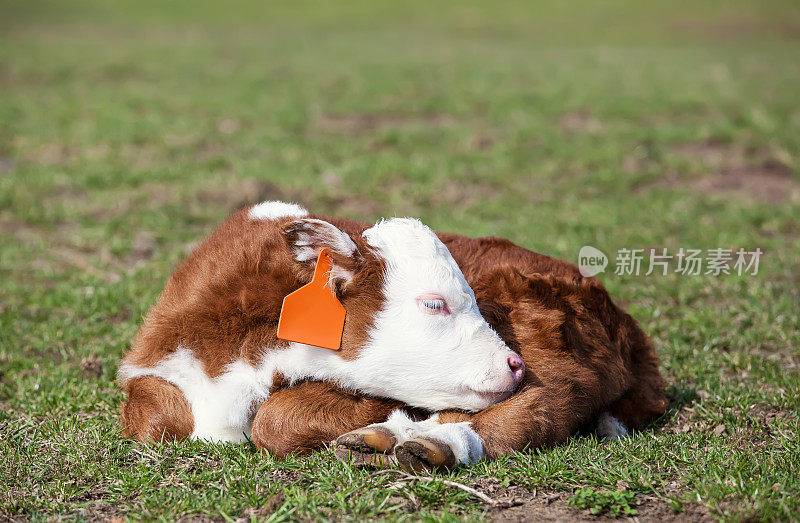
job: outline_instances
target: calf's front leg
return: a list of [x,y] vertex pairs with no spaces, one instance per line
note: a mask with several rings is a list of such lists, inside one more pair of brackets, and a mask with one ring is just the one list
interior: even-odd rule
[[558,443],[566,439],[582,422],[573,410],[578,401],[568,394],[544,401],[545,387],[528,387],[506,400],[475,414],[453,411],[444,411],[424,419],[423,412],[402,407],[401,402],[362,396],[322,382],[304,382],[299,384],[272,392],[268,400],[260,406],[253,423],[253,440],[257,447],[279,458],[291,454],[306,454],[335,439],[337,457],[344,460],[353,459],[356,464],[388,465],[396,460],[405,470],[416,471],[453,467],[503,455],[526,447]]
[[[303,382],[292,386],[273,391],[257,412],[253,422],[252,433],[253,441],[258,448],[277,457],[283,457],[290,454],[306,454],[321,447],[341,435],[362,427],[385,420],[392,411],[403,406],[399,401],[371,398],[344,390],[322,382]],[[367,438],[368,444],[381,448],[380,436]]]
[[613,405],[596,405],[592,394],[563,382],[546,386],[530,383],[510,398],[475,414],[453,411],[443,411],[425,419],[422,411],[405,408],[397,401],[361,396],[322,382],[305,382],[273,392],[257,413],[253,426],[253,439],[257,447],[279,457],[293,453],[302,454],[308,453],[335,439],[337,457],[358,464],[387,465],[396,461],[407,470],[417,471],[452,467],[498,457],[527,448],[560,443],[604,410],[598,430],[601,436],[612,440],[615,435],[604,432],[603,425],[610,421],[626,428],[634,428],[665,411],[666,401],[660,391],[660,380],[641,379]]
[[[337,456],[344,458],[349,455],[354,456],[357,462],[366,461],[362,456],[371,453],[393,453],[397,462],[406,470],[418,472],[473,463],[485,458],[494,458],[532,446],[552,445],[565,440],[592,415],[587,408],[583,417],[575,410],[581,403],[578,397],[565,393],[558,397],[551,397],[543,387],[528,387],[506,400],[474,414],[455,411],[444,411],[418,423],[401,411],[394,411],[386,422],[374,424],[337,438]],[[378,433],[389,434],[397,441],[390,449],[374,447],[368,443]],[[387,460],[372,460],[379,465]]]
[[[416,463],[421,455],[434,466],[448,467],[479,460],[483,454],[481,441],[466,423],[440,423],[437,415],[425,419],[430,413],[405,407],[398,401],[369,397],[343,390],[327,383],[308,381],[274,391],[260,407],[253,421],[252,438],[256,447],[276,457],[284,457],[290,454],[307,454],[336,439],[336,456],[344,460],[353,459],[355,464],[387,465],[395,461],[395,450],[400,448],[401,463]],[[424,433],[429,439],[419,438]]]

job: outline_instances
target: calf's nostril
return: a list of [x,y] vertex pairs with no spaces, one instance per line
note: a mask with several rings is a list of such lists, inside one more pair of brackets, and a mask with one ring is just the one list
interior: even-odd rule
[[521,379],[524,374],[524,363],[518,355],[515,354],[508,357],[507,360],[510,369],[516,380]]

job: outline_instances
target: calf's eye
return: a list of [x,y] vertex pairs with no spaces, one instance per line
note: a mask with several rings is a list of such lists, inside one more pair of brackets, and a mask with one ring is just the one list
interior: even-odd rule
[[426,312],[434,314],[449,314],[450,311],[445,300],[440,297],[437,296],[433,297],[422,297],[418,298],[418,303]]

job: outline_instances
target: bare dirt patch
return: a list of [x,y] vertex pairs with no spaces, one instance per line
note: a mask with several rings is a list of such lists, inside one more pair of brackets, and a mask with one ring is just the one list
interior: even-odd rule
[[235,179],[231,178],[222,183],[211,185],[206,184],[195,195],[197,201],[204,205],[210,204],[215,206],[227,208],[232,211],[246,205],[268,200],[282,200],[287,199],[286,191],[272,182],[255,179]]
[[126,520],[123,513],[113,505],[105,502],[95,502],[90,504],[78,512],[80,516],[90,521],[104,521],[110,523],[122,523]]
[[637,504],[636,508],[639,514],[635,517],[640,521],[660,521],[673,522],[696,521],[714,521],[716,520],[708,511],[705,507],[697,504],[684,504],[680,513],[675,513],[668,505],[658,498],[654,496],[640,496],[637,500]]
[[[223,180],[209,180],[196,187],[179,187],[157,182],[151,182],[140,185],[136,190],[120,195],[110,206],[103,197],[96,202],[85,203],[87,213],[99,221],[117,218],[133,211],[155,210],[170,206],[180,206],[188,211],[202,216],[209,214],[209,207],[231,213],[243,207],[269,200],[278,200],[296,202],[308,207],[312,213],[343,215],[372,219],[380,215],[383,205],[366,195],[352,191],[336,173],[325,172],[320,175],[320,184],[304,188],[284,187],[267,180],[252,178],[241,179],[230,177]],[[136,234],[133,247],[134,255],[148,257],[156,245],[154,239],[147,231]]]
[[[711,141],[697,143],[693,142],[676,145],[668,151],[669,155],[682,161],[699,166],[704,172],[699,176],[688,178],[674,171],[669,172],[654,184],[646,184],[639,188],[648,189],[656,186],[665,187],[683,187],[706,195],[727,197],[732,196],[745,200],[776,204],[800,200],[800,179],[785,162],[779,160],[769,150],[758,148],[747,148],[737,145]],[[625,170],[629,170],[631,166],[624,165]]]
[[581,110],[582,111],[574,111],[566,114],[559,120],[559,126],[563,132],[570,135],[579,134],[595,134],[604,131],[606,126],[596,117],[589,112]]
[[474,151],[482,151],[490,149],[499,138],[499,133],[490,131],[479,131],[474,134],[467,144],[467,149]]
[[257,508],[246,509],[245,514],[250,521],[265,519],[277,510],[284,503],[285,497],[284,493],[279,493],[270,497],[264,505]]
[[[509,506],[490,509],[487,515],[492,521],[501,522],[544,521],[620,521],[607,515],[593,515],[587,510],[581,510],[569,505],[570,494],[566,492],[557,492],[526,489],[522,487],[508,487],[507,492],[497,498],[500,502],[509,497],[514,502]],[[635,508],[638,513],[633,521],[712,521],[712,516],[700,505],[685,505],[680,513],[676,513],[662,500],[655,496],[639,495],[636,500]],[[488,489],[481,489],[484,493]]]
[[752,407],[748,413],[749,416],[755,419],[763,421],[769,421],[783,419],[793,419],[797,417],[797,412],[774,405],[757,404]]
[[468,208],[487,201],[496,200],[502,197],[503,193],[501,188],[482,182],[461,182],[457,180],[451,180],[444,185],[441,191],[432,197],[438,205],[443,205],[452,207],[461,206]]
[[9,234],[23,244],[35,244],[46,243],[48,257],[35,258],[29,268],[45,271],[63,271],[64,265],[77,269],[109,283],[116,283],[120,281],[123,273],[150,259],[155,250],[156,244],[154,235],[147,231],[138,231],[134,236],[131,250],[123,256],[115,255],[107,245],[88,242],[79,234],[80,230],[75,224],[67,223],[50,224],[46,226],[32,225],[8,216],[0,216],[0,232]]
[[[582,510],[569,505],[570,493],[550,489],[546,487],[527,487],[517,484],[504,485],[494,477],[475,477],[461,483],[486,495],[494,501],[494,505],[486,505],[486,517],[492,521],[505,522],[534,521],[611,521],[615,519],[607,515],[593,515],[587,510]],[[690,504],[683,505],[681,513],[675,513],[665,500],[655,495],[639,494],[636,498],[635,507],[638,512],[636,519],[643,521],[709,521],[713,519],[706,509],[700,505]],[[406,502],[408,511],[419,509],[419,500],[413,497],[407,499],[399,493],[389,499],[395,503]],[[666,490],[669,495],[680,494],[677,482],[672,482]],[[623,485],[618,488],[627,488]]]
[[0,174],[4,174],[10,172],[15,169],[15,164],[13,160],[5,156],[0,151]]
[[796,419],[796,412],[773,405],[756,404],[747,412],[747,426],[736,430],[731,436],[732,445],[740,451],[747,451],[756,448],[767,448],[775,444],[776,439],[782,431],[780,423],[784,421]]
[[490,510],[487,514],[492,521],[503,522],[534,521],[578,521],[597,520],[597,517],[589,517],[582,515],[581,511],[571,507],[567,504],[568,494],[564,493],[549,493],[525,490],[521,493],[518,488],[515,498],[516,503],[512,506]]
[[[158,209],[171,204],[181,203],[181,198],[177,188],[166,183],[160,182],[145,182],[134,189],[120,193],[115,191],[92,193],[81,193],[81,199],[71,198],[71,204],[98,221],[110,220],[143,209]],[[60,193],[57,198],[63,198]]]
[[[684,406],[676,412],[670,421],[661,429],[666,432],[679,433],[690,433],[701,432],[712,433],[717,436],[729,437],[734,447],[742,450],[757,447],[766,447],[774,443],[775,433],[781,430],[775,426],[776,422],[796,419],[796,413],[788,409],[773,405],[761,404],[754,404],[745,415],[746,427],[738,427],[710,420],[696,409],[693,404]],[[702,402],[711,397],[706,391],[701,390],[696,392]],[[727,408],[725,412],[740,417],[739,413]]]
[[671,153],[686,160],[700,163],[711,172],[707,175],[702,177],[694,184],[695,188],[705,193],[735,193],[739,195],[752,195],[762,200],[772,203],[783,201],[786,197],[800,192],[800,182],[788,167],[770,155],[768,151],[757,149],[747,149],[715,142],[681,144],[673,148]]
[[491,184],[473,177],[454,177],[444,180],[437,181],[430,185],[426,185],[426,191],[421,191],[418,184],[398,174],[391,179],[386,185],[391,187],[402,203],[401,207],[390,208],[385,205],[376,209],[376,216],[385,216],[387,212],[395,211],[405,215],[419,215],[429,209],[443,208],[458,209],[464,211],[487,202],[495,201],[508,196],[509,189],[501,184]]
[[390,113],[368,114],[355,113],[338,115],[326,114],[319,118],[311,124],[311,130],[331,134],[359,135],[381,129],[420,127],[432,127],[437,128],[449,126],[455,124],[455,119],[448,115],[440,113],[404,114]]
[[382,215],[383,204],[368,196],[349,191],[340,176],[333,172],[323,172],[320,177],[320,186],[313,185],[304,189],[288,187],[281,187],[269,181],[254,179],[237,180],[232,178],[223,185],[211,188],[205,188],[196,195],[199,201],[223,207],[232,211],[245,206],[269,200],[279,200],[295,202],[307,207],[311,213],[322,215],[342,215],[355,217],[369,221]]
[[92,355],[82,359],[80,363],[81,371],[84,375],[96,377],[100,377],[102,375],[103,367],[102,362],[98,359],[96,355]]
[[753,37],[767,35],[773,36],[778,35],[790,38],[800,38],[800,20],[791,17],[768,21],[741,15],[725,14],[708,19],[696,18],[679,20],[671,25],[676,32],[697,36],[706,37],[710,36],[723,40],[740,39],[744,36]]

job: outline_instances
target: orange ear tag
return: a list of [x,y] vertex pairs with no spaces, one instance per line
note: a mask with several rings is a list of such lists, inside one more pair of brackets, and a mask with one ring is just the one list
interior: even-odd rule
[[289,341],[335,350],[340,350],[341,341],[345,318],[345,310],[343,306],[328,287],[328,278],[332,265],[327,249],[323,248],[319,254],[312,281],[284,298],[277,331],[278,338]]

